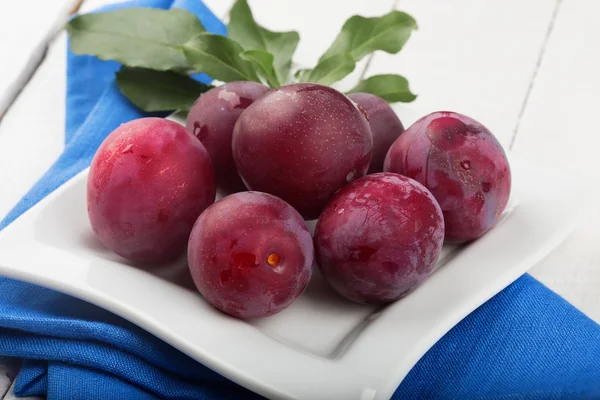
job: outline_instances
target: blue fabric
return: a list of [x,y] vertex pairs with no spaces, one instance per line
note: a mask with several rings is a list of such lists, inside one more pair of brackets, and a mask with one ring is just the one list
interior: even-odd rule
[[[260,398],[201,365],[134,325],[104,310],[81,301],[46,289],[0,277],[0,355],[25,358],[23,367],[15,383],[16,393],[21,396],[46,395],[49,400],[142,399],[245,399]],[[576,309],[530,276],[525,275],[466,318],[441,339],[416,365],[394,394],[393,399],[545,399],[600,398],[600,327]],[[50,169],[0,224],[0,230],[49,193],[89,165],[94,152],[106,135],[123,122],[143,116],[119,93],[113,78],[118,64],[84,56],[76,56],[68,52],[66,139],[65,151]],[[140,6],[163,8],[182,7],[197,14],[209,31],[225,34],[225,26],[198,0],[137,0],[111,7]]]

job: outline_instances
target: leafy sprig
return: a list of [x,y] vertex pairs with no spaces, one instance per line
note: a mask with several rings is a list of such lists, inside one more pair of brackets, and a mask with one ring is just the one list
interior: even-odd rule
[[250,8],[246,0],[239,0],[233,6],[230,13],[230,20],[227,26],[229,37],[238,42],[245,50],[259,50],[265,53],[270,53],[271,57],[264,54],[258,58],[273,58],[273,68],[275,82],[287,83],[290,75],[293,55],[300,40],[299,33],[294,31],[284,32],[274,32],[266,29],[257,24],[253,16]]
[[[140,109],[150,112],[157,111],[187,110],[201,93],[213,87],[199,82],[188,75],[202,72],[214,79],[224,82],[244,80],[260,82],[272,87],[294,82],[312,82],[328,85],[336,83],[354,71],[357,62],[375,51],[382,51],[392,54],[398,53],[417,27],[416,21],[408,14],[398,11],[393,11],[381,17],[366,18],[361,16],[353,16],[346,21],[337,37],[313,68],[296,70],[292,75],[293,56],[301,37],[296,31],[280,32],[271,31],[257,24],[246,0],[237,0],[231,11],[227,37],[207,32],[196,16],[182,9],[161,10],[146,8],[132,8],[78,16],[67,24],[72,51],[76,54],[92,55],[104,60],[116,60],[123,65],[116,78],[121,92]],[[362,81],[348,93],[365,92],[375,94],[390,102],[411,102],[417,97],[409,90],[408,81],[400,75],[386,74],[373,76]]]

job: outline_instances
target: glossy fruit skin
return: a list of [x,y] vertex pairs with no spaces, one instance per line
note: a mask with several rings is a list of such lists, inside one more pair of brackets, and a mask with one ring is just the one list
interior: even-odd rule
[[270,193],[283,199],[293,206],[307,219],[315,219],[331,196],[344,185],[366,173],[371,159],[372,139],[368,122],[362,112],[343,94],[329,87],[310,83],[300,83],[283,86],[270,92],[256,101],[243,112],[235,125],[233,139],[233,155],[240,175],[249,189]]
[[232,154],[232,137],[234,125],[242,112],[251,104],[270,90],[268,87],[255,82],[243,82],[230,82],[203,93],[196,101],[188,114],[186,121],[186,129],[193,134],[202,142],[209,154],[216,174],[217,184],[224,192],[231,193],[247,189],[238,176]]
[[314,237],[317,263],[326,281],[341,295],[357,303],[385,304],[407,295],[434,272],[444,239],[444,223],[441,209],[430,192],[416,181],[394,173],[377,173],[359,179],[342,188],[329,202],[318,220]]
[[[314,257],[314,250],[311,236],[302,217],[291,206],[275,196],[258,192],[240,192],[226,197],[210,206],[199,218],[194,226],[188,245],[188,261],[191,273],[197,288],[207,301],[219,310],[238,318],[254,318],[272,315],[286,308],[303,293],[311,277]],[[271,254],[276,254],[276,262],[271,266],[268,261]]]
[[367,93],[353,93],[347,96],[365,110],[370,126],[373,138],[373,154],[369,169],[367,174],[382,172],[385,158],[389,149],[395,140],[404,132],[404,128],[400,120],[395,112],[385,100],[375,95]]
[[147,263],[158,263],[172,260],[184,253],[189,235],[195,221],[202,211],[215,201],[215,177],[209,157],[202,144],[177,123],[160,118],[141,118],[123,124],[112,132],[100,146],[92,161],[87,182],[87,203],[89,219],[93,229],[104,245],[121,256],[133,261]]
[[446,229],[446,241],[460,243],[476,239],[493,227],[504,209],[509,199],[511,184],[511,172],[504,150],[492,133],[480,123],[466,116],[452,112],[435,112],[420,119],[407,129],[396,141],[390,149],[386,158],[384,167],[385,171],[395,172],[417,180],[431,191],[440,205],[444,214]]

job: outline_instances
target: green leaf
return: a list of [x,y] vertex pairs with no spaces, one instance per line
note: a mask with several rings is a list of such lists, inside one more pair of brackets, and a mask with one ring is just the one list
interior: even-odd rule
[[228,24],[228,33],[230,37],[238,42],[247,50],[264,50],[269,52],[274,55],[274,60],[273,64],[278,82],[287,82],[290,73],[292,57],[300,39],[298,33],[294,31],[284,32],[274,32],[266,29],[257,24],[254,18],[246,0],[237,0],[230,12],[230,20]]
[[400,75],[388,74],[376,75],[369,78],[358,83],[359,84],[347,93],[356,93],[360,92],[365,93],[370,93],[378,96],[391,103],[396,102],[411,102],[415,100],[417,96],[410,91],[408,81]]
[[212,88],[213,86],[200,83],[188,76],[170,71],[157,71],[140,68],[131,68],[125,67],[116,73],[116,79],[120,90],[131,102],[144,111],[148,112],[182,110],[189,110],[200,94]]
[[299,69],[294,73],[294,77],[295,81],[300,82],[302,82],[302,77],[306,74],[307,74],[306,77],[308,77],[308,73],[309,75],[312,70],[310,69]]
[[86,54],[93,55],[103,60],[115,60],[127,66],[148,68],[158,70],[187,70],[188,62],[178,46],[184,43],[205,30],[201,23],[196,16],[182,9],[163,10],[147,8],[130,8],[100,13],[85,14],[72,19],[66,26],[69,33],[71,50],[76,54]]
[[399,52],[417,26],[416,21],[408,14],[398,11],[394,11],[381,17],[368,18],[356,15],[348,19],[343,26],[341,31],[331,46],[320,59],[320,62],[335,55],[342,53],[350,53],[355,61],[358,61],[367,55],[377,50],[381,50],[393,54]]
[[297,78],[302,82],[313,82],[325,85],[330,85],[340,80],[352,72],[355,68],[356,63],[350,54],[346,53],[342,53],[320,61],[314,69],[302,70],[297,73]]
[[208,33],[201,33],[180,47],[188,61],[193,67],[194,71],[206,73],[214,79],[225,82],[238,81],[260,81],[254,69],[254,64],[243,59],[240,54],[244,52],[243,48],[235,41],[227,37]]
[[266,81],[268,85],[274,88],[282,85],[278,80],[273,67],[274,56],[269,52],[262,50],[248,50],[240,54],[241,58],[254,64],[259,75]]

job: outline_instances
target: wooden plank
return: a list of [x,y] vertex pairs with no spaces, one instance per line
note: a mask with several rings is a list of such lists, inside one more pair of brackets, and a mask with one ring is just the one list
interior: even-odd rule
[[[600,55],[597,42],[600,37],[600,27],[595,18],[600,12],[600,2],[581,0],[563,0],[531,92],[519,126],[513,151],[519,156],[557,168],[564,168],[573,172],[573,179],[578,179],[590,188],[589,197],[595,198],[600,182],[600,172],[597,161],[597,149],[600,143],[597,119],[600,96]],[[589,213],[580,226],[568,240],[535,268],[531,273],[595,320],[600,322],[600,251],[597,241],[600,236],[600,211],[596,208]]]
[[44,61],[9,110],[0,124],[0,185],[2,192],[0,196],[0,220],[4,217],[13,206],[43,174],[60,154],[63,148],[64,134],[66,72],[66,34],[62,33],[59,38],[51,47]]
[[0,50],[3,60],[0,64],[0,121],[8,108],[42,60],[48,44],[60,29],[77,0],[30,0],[26,1],[13,1],[3,2],[0,14],[0,40]]
[[581,0],[564,0],[535,82],[518,130],[514,148],[516,154],[527,156],[534,156],[542,161],[569,168],[594,176],[600,177],[600,170],[597,166],[596,148],[600,141],[598,130],[597,116],[600,103],[600,53],[598,42],[600,35],[600,26],[596,22],[595,17],[600,11],[600,2]]
[[397,8],[414,16],[420,27],[398,55],[376,54],[366,76],[384,73],[396,73],[405,76],[409,81],[414,92],[420,95],[415,102],[405,105],[397,105],[396,109],[406,126],[422,116],[433,111],[448,110],[464,113],[480,121],[494,133],[505,146],[509,143],[522,104],[553,9],[553,3],[546,0],[507,0],[500,3],[492,0],[462,0],[448,1],[426,0],[399,0]]

